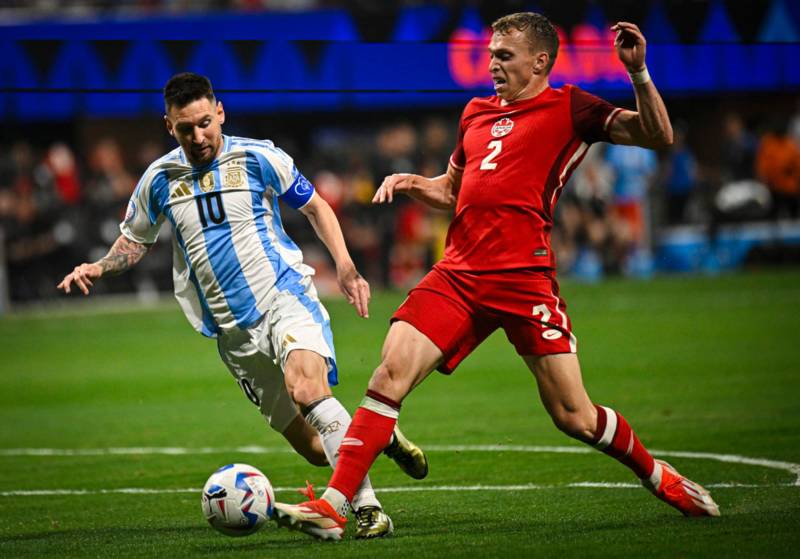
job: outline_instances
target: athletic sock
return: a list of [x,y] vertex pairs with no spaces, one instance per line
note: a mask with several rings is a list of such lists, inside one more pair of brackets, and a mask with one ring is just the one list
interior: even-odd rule
[[337,510],[341,510],[341,496],[352,502],[354,494],[377,456],[389,443],[399,414],[400,404],[370,389],[355,414],[339,449],[339,457],[332,477],[322,498],[328,500]]
[[[339,455],[339,448],[347,430],[351,423],[351,417],[347,411],[336,398],[330,397],[321,401],[312,407],[305,417],[306,421],[319,432],[325,454],[331,466],[335,468]],[[363,506],[381,506],[377,499],[368,476],[365,476],[362,482],[356,491],[352,499],[352,506],[355,511]]]
[[655,472],[655,462],[652,456],[641,443],[624,417],[615,411],[607,407],[595,405],[597,412],[597,425],[592,444],[606,454],[615,458],[629,468],[641,479],[649,480]]

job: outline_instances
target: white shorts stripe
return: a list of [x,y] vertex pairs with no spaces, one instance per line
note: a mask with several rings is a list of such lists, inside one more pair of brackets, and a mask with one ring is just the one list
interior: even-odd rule
[[551,290],[551,296],[556,300],[555,307],[556,310],[562,318],[562,326],[564,331],[569,333],[569,339],[570,349],[571,353],[577,353],[577,340],[569,327],[568,320],[566,315],[560,308],[560,298]]

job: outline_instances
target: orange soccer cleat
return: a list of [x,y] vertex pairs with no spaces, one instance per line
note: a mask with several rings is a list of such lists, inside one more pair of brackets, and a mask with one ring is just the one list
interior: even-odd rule
[[305,502],[294,505],[276,502],[274,506],[273,517],[279,526],[301,531],[320,539],[340,540],[344,531],[347,518],[339,515],[330,503],[322,499],[316,499],[311,485],[307,483],[307,488],[299,490],[310,500]]
[[[719,509],[707,490],[678,473],[671,465],[661,460],[656,460],[654,475],[649,479],[643,480],[643,485],[649,489],[660,499],[682,512],[686,516],[720,516]],[[654,482],[660,478],[657,488]]]

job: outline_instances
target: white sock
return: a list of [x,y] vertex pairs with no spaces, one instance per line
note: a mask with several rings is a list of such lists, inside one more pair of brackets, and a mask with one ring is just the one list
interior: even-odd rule
[[[335,467],[339,453],[339,447],[351,422],[351,416],[335,397],[330,397],[317,404],[305,417],[308,423],[314,427],[320,434],[324,450],[331,467]],[[363,506],[381,506],[375,495],[368,476],[366,476],[353,497],[352,506],[356,511]],[[332,502],[335,508],[341,512],[342,506]],[[326,500],[331,501],[326,496]]]
[[329,502],[340,516],[346,516],[348,511],[349,504],[345,495],[336,489],[331,487],[327,487],[321,498]]

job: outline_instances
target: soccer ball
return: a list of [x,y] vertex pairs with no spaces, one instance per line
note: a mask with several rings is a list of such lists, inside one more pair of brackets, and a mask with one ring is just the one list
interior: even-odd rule
[[210,476],[203,489],[202,496],[202,509],[206,518],[213,528],[229,536],[246,536],[254,533],[263,527],[272,514],[274,501],[274,494],[272,486],[266,476],[256,468],[246,464],[237,463],[223,466]]

